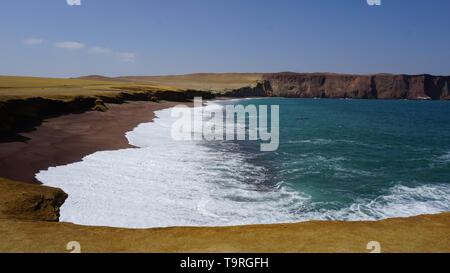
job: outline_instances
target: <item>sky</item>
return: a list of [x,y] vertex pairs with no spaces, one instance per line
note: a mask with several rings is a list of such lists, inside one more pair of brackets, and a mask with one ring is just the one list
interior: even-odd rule
[[183,74],[201,72],[278,72],[282,71],[354,73],[358,74],[379,73],[390,73],[450,75],[450,0],[381,0],[381,6],[369,6],[366,0],[81,0],[81,6],[69,6],[66,0],[1,0],[0,7],[0,75],[15,75],[69,77],[96,74],[111,76]]

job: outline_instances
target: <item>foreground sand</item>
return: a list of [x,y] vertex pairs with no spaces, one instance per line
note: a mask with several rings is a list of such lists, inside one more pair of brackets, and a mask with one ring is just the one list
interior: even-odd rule
[[98,227],[85,227],[65,223],[31,222],[8,220],[0,220],[0,252],[68,252],[65,247],[69,241],[78,241],[81,245],[81,252],[214,252],[236,252],[240,253],[257,252],[279,252],[286,253],[309,252],[369,252],[366,248],[369,241],[378,241],[381,245],[381,252],[450,252],[450,212],[439,215],[429,215],[410,218],[392,219],[376,222],[311,222],[294,224],[267,225],[217,228],[178,228],[135,230]]

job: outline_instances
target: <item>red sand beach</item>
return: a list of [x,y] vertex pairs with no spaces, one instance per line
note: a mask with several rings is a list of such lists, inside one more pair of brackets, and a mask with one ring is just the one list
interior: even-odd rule
[[124,134],[131,130],[141,123],[152,121],[155,116],[154,111],[178,105],[178,102],[163,102],[159,103],[147,102],[131,102],[123,104],[110,104],[108,112],[96,112],[92,111],[79,114],[70,114],[47,120],[33,132],[21,134],[31,140],[23,142],[0,143],[0,177],[32,183],[39,183],[35,178],[35,174],[52,166],[58,166],[80,161],[83,157],[98,151],[123,149],[131,147]]

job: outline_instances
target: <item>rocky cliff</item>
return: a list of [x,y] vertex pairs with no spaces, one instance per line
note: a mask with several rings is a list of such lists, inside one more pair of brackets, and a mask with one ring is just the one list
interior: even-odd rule
[[243,88],[232,91],[226,93],[227,96],[237,97],[260,96],[269,96],[299,98],[347,98],[370,99],[450,99],[450,77],[426,75],[395,75],[387,74],[365,75],[352,75],[321,73],[304,74],[302,73],[277,73],[275,74],[265,74],[257,85]]
[[68,195],[59,189],[23,183],[0,178],[0,219],[30,220],[37,221],[48,221],[55,222],[59,221],[60,213],[60,208],[68,196]]

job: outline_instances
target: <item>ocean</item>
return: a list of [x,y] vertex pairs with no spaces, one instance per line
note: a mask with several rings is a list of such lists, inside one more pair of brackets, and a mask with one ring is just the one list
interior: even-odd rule
[[37,179],[46,185],[60,187],[70,195],[61,210],[61,220],[86,225],[139,228],[177,226],[216,226],[297,222],[312,220],[342,220],[349,221],[372,220],[428,214],[450,211],[450,102],[441,101],[297,99],[265,98],[209,102],[204,110],[222,108],[227,104],[280,105],[280,143],[278,151],[261,152],[259,141],[176,141],[171,136],[171,128],[176,119],[171,116],[171,109],[158,110],[155,122],[142,124],[126,135],[130,143],[138,148],[95,153],[74,164],[49,168],[37,174]]

